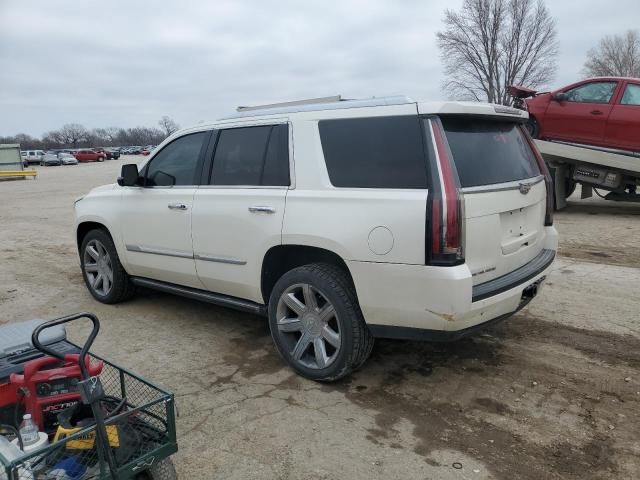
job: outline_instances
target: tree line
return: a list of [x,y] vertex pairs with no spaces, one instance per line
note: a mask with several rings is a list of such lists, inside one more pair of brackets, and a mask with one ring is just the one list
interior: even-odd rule
[[160,143],[168,136],[180,128],[178,124],[168,116],[163,116],[158,123],[158,127],[146,127],[142,126],[129,128],[113,127],[86,129],[83,125],[75,123],[63,125],[60,129],[49,131],[39,138],[22,133],[12,136],[0,137],[0,144],[20,144],[22,149],[33,149],[78,148],[105,147],[139,145],[156,145]]

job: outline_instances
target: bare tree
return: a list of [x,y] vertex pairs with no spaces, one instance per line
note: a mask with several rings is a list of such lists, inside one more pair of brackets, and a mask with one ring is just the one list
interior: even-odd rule
[[629,30],[624,35],[605,36],[599,43],[597,47],[589,50],[587,54],[587,58],[582,72],[587,76],[610,76],[633,77],[640,77],[640,34],[638,30]]
[[88,132],[85,127],[79,124],[66,124],[59,130],[50,132],[45,136],[52,141],[61,145],[67,146],[76,147],[78,143],[87,140]]
[[117,139],[120,132],[120,128],[116,127],[108,127],[104,129],[105,136],[108,140],[110,144],[115,145],[115,143]]
[[464,0],[461,10],[457,12],[450,10],[445,11],[445,30],[437,33],[437,40],[447,79],[444,87],[453,98],[484,100],[494,103],[509,104],[507,86],[514,84],[535,88],[550,81],[555,73],[557,50],[556,29],[555,22],[542,0]]
[[167,137],[176,131],[181,127],[174,120],[169,117],[165,115],[159,120],[158,124]]

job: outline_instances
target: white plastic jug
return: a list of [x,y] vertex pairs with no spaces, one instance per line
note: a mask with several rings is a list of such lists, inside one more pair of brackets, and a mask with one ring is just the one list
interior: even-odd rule
[[[0,454],[8,461],[12,461],[21,457],[23,453],[19,448],[15,446],[8,440],[4,436],[0,435]],[[18,469],[18,477],[22,480],[35,480],[32,471],[28,468],[22,467]],[[0,480],[7,480],[7,476],[5,466],[0,463]]]

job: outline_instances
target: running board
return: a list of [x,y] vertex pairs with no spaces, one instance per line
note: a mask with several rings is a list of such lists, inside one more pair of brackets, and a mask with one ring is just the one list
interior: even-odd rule
[[193,288],[181,286],[156,280],[138,277],[132,277],[131,280],[134,285],[181,296],[217,305],[251,313],[263,316],[267,316],[267,306],[230,296],[210,292]]

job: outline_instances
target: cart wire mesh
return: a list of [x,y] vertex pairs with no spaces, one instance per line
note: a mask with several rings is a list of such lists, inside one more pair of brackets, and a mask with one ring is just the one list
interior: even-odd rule
[[[168,480],[175,478],[175,471],[168,457],[177,451],[175,427],[174,399],[172,394],[128,371],[91,354],[91,363],[104,362],[100,376],[105,395],[100,404],[104,416],[110,452],[117,468],[117,479],[142,478],[161,478]],[[87,480],[112,478],[104,453],[106,449],[98,448],[99,435],[96,435],[96,425],[89,406],[78,403],[60,413],[58,417],[61,422],[57,432],[48,445],[10,461],[0,455],[0,480]],[[165,472],[159,477],[153,472]]]

